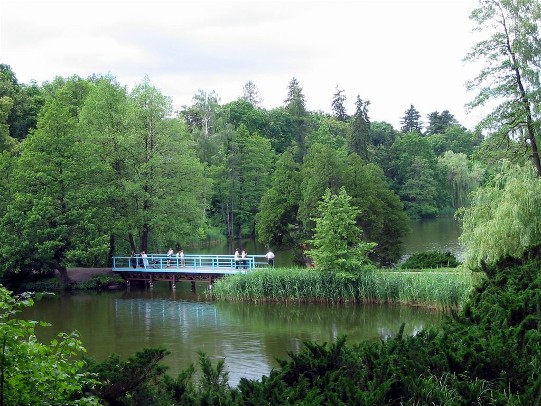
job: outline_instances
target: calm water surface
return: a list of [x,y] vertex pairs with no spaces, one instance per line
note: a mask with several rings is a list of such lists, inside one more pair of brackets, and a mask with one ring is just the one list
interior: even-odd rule
[[[164,360],[171,375],[175,375],[190,365],[198,363],[197,351],[203,351],[213,360],[224,359],[232,385],[236,385],[241,377],[259,379],[277,365],[276,359],[287,359],[287,353],[299,351],[305,341],[332,342],[340,335],[347,335],[349,343],[384,339],[396,333],[404,322],[406,334],[414,334],[427,327],[439,327],[442,315],[428,310],[409,307],[391,306],[246,304],[208,302],[202,293],[207,284],[198,284],[194,294],[188,283],[179,283],[176,291],[171,291],[166,283],[156,283],[153,289],[137,289],[98,293],[81,293],[44,298],[22,314],[24,318],[49,322],[53,327],[39,328],[38,335],[42,340],[50,340],[59,332],[79,331],[90,356],[100,361],[114,353],[125,358],[145,348],[162,346],[172,353]],[[455,219],[450,218],[425,221],[412,221],[411,233],[404,240],[404,251],[406,256],[418,251],[435,250],[450,251],[460,258],[463,252],[457,241],[460,231]],[[231,244],[202,249],[197,252],[212,254],[232,253],[235,247]],[[233,244],[241,244],[252,254],[265,254],[265,248],[251,241]],[[283,266],[291,264],[291,253],[277,252],[277,266]]]
[[[224,358],[232,386],[236,385],[241,377],[259,379],[277,365],[276,358],[286,359],[288,351],[299,351],[305,341],[332,342],[340,335],[347,335],[349,343],[356,343],[366,340],[384,339],[396,333],[404,321],[407,334],[413,334],[427,327],[437,327],[441,321],[441,315],[427,310],[396,306],[340,306],[221,303],[209,302],[191,291],[188,283],[180,283],[175,293],[164,283],[156,283],[153,289],[136,289],[99,293],[63,295],[42,299],[22,314],[23,318],[50,322],[52,327],[38,328],[38,338],[48,341],[59,332],[79,331],[90,356],[101,361],[114,352],[124,358],[144,348],[163,346],[171,352],[164,362],[169,368],[169,374],[175,375],[192,363],[198,364],[198,351],[203,351],[214,361]],[[197,288],[202,292],[207,284],[198,284]]]

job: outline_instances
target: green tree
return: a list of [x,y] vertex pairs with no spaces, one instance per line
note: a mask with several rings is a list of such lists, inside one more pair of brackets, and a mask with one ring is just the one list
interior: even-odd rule
[[356,220],[363,232],[362,237],[363,241],[375,241],[377,245],[370,254],[370,258],[381,265],[390,265],[398,260],[401,254],[402,240],[408,230],[408,218],[404,211],[403,205],[397,194],[390,189],[382,169],[373,163],[366,163],[356,154],[349,154],[344,176],[344,185],[351,198],[351,203],[361,211]]
[[134,234],[139,236],[141,250],[148,251],[151,236],[153,232],[153,250],[195,239],[203,235],[206,218],[206,200],[209,184],[204,175],[203,166],[195,155],[189,136],[181,122],[172,117],[171,100],[160,93],[146,78],[142,83],[136,86],[130,95],[131,112],[129,118],[133,126],[128,144],[135,170],[134,175],[128,185],[131,196],[132,212],[131,224],[134,224]]
[[255,108],[259,107],[262,101],[259,91],[255,83],[251,81],[246,82],[243,88],[243,95],[241,99],[251,104]]
[[66,267],[84,252],[95,250],[106,253],[107,242],[102,233],[99,222],[92,221],[93,216],[102,206],[102,196],[93,192],[93,180],[100,175],[92,171],[94,167],[77,131],[78,114],[90,87],[89,82],[72,77],[46,104],[38,122],[38,128],[21,145],[20,153],[14,165],[9,185],[11,198],[0,222],[0,256],[4,279],[9,277],[14,285],[30,273],[58,270],[64,285],[68,284]]
[[285,107],[291,116],[294,130],[297,161],[301,163],[306,153],[306,147],[305,140],[306,136],[309,131],[308,113],[306,109],[306,102],[303,90],[296,78],[292,78],[288,86],[288,94],[285,102]]
[[541,43],[538,23],[541,18],[541,3],[537,0],[480,0],[479,7],[471,13],[470,19],[477,24],[477,30],[486,33],[486,38],[477,43],[465,59],[469,61],[480,61],[486,64],[475,78],[467,84],[469,90],[478,89],[478,93],[469,104],[470,108],[488,105],[493,107],[480,125],[496,136],[511,140],[519,139],[525,141],[516,145],[527,145],[532,162],[538,175],[541,176],[541,163],[538,150],[539,128],[539,110],[536,106],[540,103],[539,57],[541,53]]
[[303,225],[304,232],[308,235],[312,233],[314,228],[313,215],[325,190],[329,189],[334,193],[338,192],[339,188],[343,185],[343,176],[345,169],[346,159],[346,155],[345,151],[337,151],[320,144],[316,144],[308,151],[301,169],[301,177],[302,181],[300,185],[301,193],[301,200],[299,206],[298,216],[300,221]]
[[449,201],[445,188],[444,171],[439,165],[436,157],[431,148],[428,138],[422,136],[416,132],[410,132],[398,138],[391,148],[391,156],[390,175],[393,187],[402,200],[409,215],[414,218],[435,216]]
[[412,132],[416,132],[421,133],[423,124],[420,120],[421,115],[415,108],[412,104],[410,107],[405,113],[404,117],[402,117],[400,122],[402,126],[401,128],[401,132],[406,133]]
[[344,105],[346,101],[346,97],[343,90],[338,89],[337,85],[335,94],[333,95],[333,99],[331,104],[331,108],[334,116],[337,120],[345,122],[349,119],[345,105]]
[[81,360],[86,351],[77,333],[61,333],[48,344],[43,344],[38,341],[35,330],[36,326],[45,327],[49,324],[19,319],[17,315],[26,307],[32,306],[34,302],[33,298],[27,294],[14,296],[2,286],[0,286],[0,405],[29,405],[62,404],[99,405],[97,397],[83,395],[83,388],[90,387],[97,382],[92,375],[85,370],[85,362]]
[[377,244],[362,242],[361,237],[362,231],[356,222],[359,210],[351,205],[351,198],[342,186],[337,194],[332,194],[330,189],[326,190],[317,209],[317,216],[313,218],[316,223],[314,237],[310,242],[313,247],[307,254],[315,260],[317,270],[329,272],[359,272],[363,266],[369,264],[368,253]]
[[443,156],[438,158],[439,163],[446,168],[447,174],[447,179],[450,191],[452,206],[455,209],[469,205],[469,199],[470,193],[476,189],[482,182],[484,175],[484,171],[476,162],[470,163],[464,153],[455,153],[451,151],[446,151]]
[[269,187],[266,191],[261,200],[259,211],[256,216],[256,228],[258,240],[267,246],[279,248],[293,246],[297,240],[300,226],[297,217],[298,208],[301,197],[299,187],[301,181],[300,166],[293,158],[293,154],[289,151],[287,151],[278,157],[274,172],[269,183]]
[[441,114],[437,111],[428,114],[428,123],[425,135],[443,134],[447,128],[451,125],[458,125],[457,121],[454,117],[448,110],[444,110]]
[[525,252],[532,248],[541,246],[541,218],[539,214],[541,210],[541,184],[533,168],[521,166],[503,161],[500,172],[487,184],[477,189],[472,197],[471,206],[460,213],[463,231],[460,240],[466,247],[466,262],[469,266],[492,265],[507,257],[521,258]]
[[370,133],[370,121],[368,115],[368,107],[370,103],[369,101],[363,101],[358,94],[355,102],[356,110],[351,122],[351,130],[349,142],[349,151],[357,154],[368,162],[369,157]]

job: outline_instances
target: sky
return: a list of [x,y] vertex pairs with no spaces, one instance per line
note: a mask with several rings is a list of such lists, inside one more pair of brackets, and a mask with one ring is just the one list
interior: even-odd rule
[[223,104],[241,97],[245,83],[252,80],[259,91],[263,107],[269,109],[284,105],[290,80],[295,77],[304,91],[307,110],[330,112],[333,95],[337,89],[345,91],[347,112],[353,115],[356,96],[370,101],[369,112],[370,121],[387,121],[397,129],[406,110],[413,104],[425,123],[430,112],[449,110],[461,124],[472,130],[482,116],[477,112],[468,113],[465,104],[475,96],[464,85],[480,70],[462,60],[475,42],[469,15],[478,3],[474,0],[353,0],[341,1],[277,0],[223,1],[151,0],[1,0],[0,5],[0,62],[10,65],[20,83],[52,81],[56,76],[110,74],[130,90],[146,77],[165,95],[171,97],[175,110],[191,104],[197,91],[216,92]]

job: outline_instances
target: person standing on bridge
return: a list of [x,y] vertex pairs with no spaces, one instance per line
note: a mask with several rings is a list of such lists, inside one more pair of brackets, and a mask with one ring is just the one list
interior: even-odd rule
[[137,260],[135,251],[132,250],[131,252],[130,259],[131,267],[135,269],[137,266]]
[[274,266],[274,261],[275,255],[269,248],[269,250],[266,255],[265,255],[268,261],[268,265],[272,267]]
[[141,257],[143,261],[143,266],[145,269],[148,268],[149,263],[148,261],[148,257],[145,251],[142,251],[141,253]]
[[247,254],[246,250],[243,249],[241,255],[241,260],[242,258],[241,264],[242,262],[242,267],[245,269],[247,269]]
[[168,252],[167,253],[167,266],[170,266],[172,256],[174,252],[172,248],[169,248]]
[[239,267],[240,256],[240,252],[239,248],[236,248],[234,255],[235,267],[235,269],[238,269]]

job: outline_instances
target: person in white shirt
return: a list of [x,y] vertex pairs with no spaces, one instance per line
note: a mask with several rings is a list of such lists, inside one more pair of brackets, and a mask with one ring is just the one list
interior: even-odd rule
[[268,261],[268,265],[270,266],[274,266],[274,262],[275,254],[270,250],[269,250],[266,255],[265,255]]
[[239,268],[240,254],[239,248],[238,247],[235,251],[234,255],[235,267],[237,269]]

